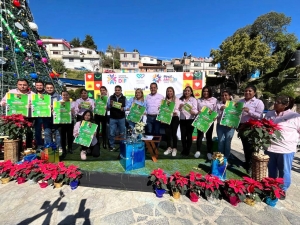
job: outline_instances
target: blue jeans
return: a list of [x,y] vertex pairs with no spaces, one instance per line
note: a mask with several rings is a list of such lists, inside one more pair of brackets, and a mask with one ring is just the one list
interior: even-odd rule
[[282,178],[284,179],[283,190],[286,191],[289,187],[291,183],[291,174],[292,164],[294,156],[295,153],[286,153],[284,154],[265,151],[265,154],[269,155],[270,158],[268,164],[268,169],[269,177],[274,178],[278,178],[276,177]]
[[110,118],[109,125],[110,132],[109,133],[109,144],[112,149],[114,147],[115,139],[115,137],[118,129],[120,135],[123,135],[125,132],[125,118],[120,119],[116,119]]
[[52,136],[54,133],[55,137],[55,141],[57,148],[61,147],[61,140],[60,136],[59,127],[58,125],[54,125],[52,121],[53,120],[52,116],[51,118],[42,118],[43,122],[44,130],[44,144],[48,144],[52,142],[53,142]]
[[36,145],[39,146],[43,146],[42,133],[41,135],[42,131],[43,118],[36,118],[35,120],[34,127],[35,131],[35,135]]
[[229,127],[218,124],[217,125],[218,146],[218,151],[222,153],[227,158],[229,157],[231,149],[231,142],[235,131],[236,130]]
[[160,136],[160,128],[161,124],[159,120],[158,122],[156,119],[156,116],[151,116],[147,115],[147,121],[146,130],[146,134],[156,136]]

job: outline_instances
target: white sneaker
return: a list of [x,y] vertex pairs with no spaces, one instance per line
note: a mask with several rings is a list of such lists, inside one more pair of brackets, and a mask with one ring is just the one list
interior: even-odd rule
[[80,155],[82,160],[86,160],[86,151],[81,151],[81,154]]
[[194,156],[195,158],[199,158],[201,154],[200,151],[197,151]]
[[173,148],[172,152],[172,156],[175,157],[177,153],[177,149],[175,148]]
[[212,159],[212,154],[211,153],[207,153],[207,157],[209,161],[210,160]]
[[172,148],[168,147],[166,151],[165,150],[164,155],[168,155],[168,154],[172,153]]

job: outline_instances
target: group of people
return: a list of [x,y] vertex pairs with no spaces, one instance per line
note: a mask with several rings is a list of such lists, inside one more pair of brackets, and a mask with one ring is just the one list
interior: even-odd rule
[[[173,156],[177,156],[177,131],[180,126],[182,148],[181,155],[186,156],[190,155],[192,144],[192,136],[194,128],[192,124],[194,120],[204,106],[218,113],[216,121],[216,131],[218,138],[218,151],[222,153],[228,158],[231,150],[231,141],[234,135],[235,129],[220,124],[221,117],[226,105],[226,101],[232,101],[232,93],[228,90],[221,91],[221,99],[219,102],[213,95],[212,88],[208,86],[203,87],[201,98],[196,99],[193,93],[193,89],[189,85],[185,88],[181,97],[177,98],[173,87],[167,87],[165,96],[158,93],[158,88],[157,83],[150,83],[150,94],[144,96],[142,89],[136,89],[134,98],[128,99],[122,94],[122,87],[118,85],[114,87],[114,92],[110,97],[105,86],[100,86],[100,96],[107,96],[108,100],[106,108],[106,115],[94,115],[95,101],[88,97],[88,92],[84,89],[81,90],[79,99],[72,101],[72,115],[77,124],[53,124],[53,120],[51,117],[41,118],[34,118],[35,124],[35,138],[36,142],[39,147],[43,145],[41,135],[41,125],[43,125],[45,134],[45,143],[50,143],[54,133],[56,142],[66,156],[67,152],[72,153],[72,148],[73,138],[78,136],[80,124],[83,120],[93,122],[98,124],[98,128],[91,143],[90,149],[82,146],[81,156],[82,160],[86,158],[87,150],[91,150],[96,157],[100,155],[100,146],[99,133],[101,124],[102,140],[102,147],[111,151],[115,150],[115,136],[125,134],[126,130],[126,123],[134,127],[135,124],[131,121],[126,121],[126,116],[125,112],[130,110],[133,103],[146,107],[145,118],[146,116],[146,134],[156,136],[161,136],[161,129],[165,129],[165,135],[167,147],[164,153],[166,155],[170,154]],[[290,174],[292,163],[299,137],[300,127],[300,114],[290,111],[294,104],[294,100],[286,96],[278,96],[275,102],[273,111],[269,111],[264,117],[270,119],[281,126],[282,139],[278,140],[272,141],[271,146],[265,152],[271,157],[268,166],[270,177],[284,177],[284,185],[283,190],[286,191],[290,184],[291,180]],[[262,101],[256,97],[256,86],[250,85],[245,88],[244,97],[239,101],[244,103],[243,111],[241,116],[240,125],[252,119],[263,119],[264,105]],[[36,81],[34,94],[35,93],[51,95],[51,102],[56,101],[70,101],[70,97],[68,91],[63,91],[60,95],[55,92],[53,84]],[[175,107],[170,124],[165,124],[162,125],[160,121],[156,120],[162,100],[166,100],[175,103]],[[245,158],[244,167],[250,175],[251,172],[251,156],[254,150],[252,145],[247,137],[241,137]],[[29,95],[34,92],[29,90],[28,82],[24,79],[19,79],[17,83],[17,88],[9,91],[11,93],[27,94]],[[206,138],[207,159],[211,161],[213,141],[212,137],[214,126],[214,122],[205,134]],[[196,149],[194,157],[199,158],[201,154],[201,150],[204,133],[198,130],[197,137]],[[188,103],[190,111],[189,114],[183,113],[183,107]],[[2,107],[6,105],[5,96],[1,102]],[[116,101],[120,107],[114,107]],[[107,134],[107,125],[109,125],[109,134]]]

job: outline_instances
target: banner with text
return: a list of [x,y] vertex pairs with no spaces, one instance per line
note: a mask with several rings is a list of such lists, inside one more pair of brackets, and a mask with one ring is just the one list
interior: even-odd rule
[[150,84],[154,82],[158,84],[158,92],[164,96],[165,96],[167,87],[173,87],[175,91],[176,96],[178,97],[182,96],[183,90],[186,86],[190,86],[193,88],[195,97],[197,98],[201,97],[201,90],[204,85],[204,78],[201,73],[185,72],[160,72],[156,73],[92,73],[85,73],[85,88],[87,89],[89,97],[95,99],[100,92],[100,87],[105,86],[108,91],[109,96],[114,93],[114,87],[119,84],[122,88],[123,94],[128,98],[134,97],[136,88],[141,88],[143,91],[145,96],[150,93]]

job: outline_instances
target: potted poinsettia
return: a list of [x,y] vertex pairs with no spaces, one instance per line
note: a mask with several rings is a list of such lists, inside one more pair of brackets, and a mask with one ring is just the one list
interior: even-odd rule
[[78,167],[74,165],[69,165],[71,166],[68,166],[66,171],[65,174],[65,178],[64,182],[67,184],[70,184],[71,189],[73,190],[77,188],[79,184],[79,180],[82,176],[82,172],[81,171]]
[[220,187],[224,185],[223,181],[218,177],[213,175],[208,174],[204,177],[203,181],[201,181],[203,189],[202,189],[204,194],[208,201],[212,202],[210,203],[215,203],[218,198],[219,200],[220,193],[221,195],[220,188]]
[[173,197],[176,199],[178,199],[180,196],[180,194],[185,195],[187,191],[188,180],[185,176],[181,175],[177,170],[174,174],[169,177],[168,186],[172,192]]
[[163,170],[159,168],[157,169],[152,171],[149,177],[148,185],[152,185],[156,194],[157,197],[161,198],[167,189],[167,176]]
[[256,202],[260,202],[261,201],[260,196],[262,195],[263,191],[263,185],[259,182],[255,180],[248,177],[243,177],[244,181],[244,183],[246,190],[246,199],[243,201],[247,204],[252,206],[255,205]]
[[1,180],[2,184],[6,184],[7,183],[11,180],[15,170],[15,166],[13,162],[10,160],[6,160],[8,161],[1,162],[0,165],[0,172]]
[[260,150],[267,149],[271,145],[271,141],[278,140],[282,138],[280,131],[280,125],[276,124],[271,120],[264,119],[260,120],[251,119],[247,122],[242,124],[238,131],[239,136],[246,137],[254,148],[254,152],[252,155],[252,178],[258,181],[267,176],[267,165],[269,160],[269,156],[264,154],[260,154]]
[[190,172],[187,177],[188,177],[189,185],[189,196],[191,201],[193,202],[197,202],[201,193],[202,192],[204,187],[203,188],[203,183],[201,182],[203,179],[202,174],[192,171],[190,171]]
[[271,178],[267,177],[267,178],[262,179],[263,191],[264,196],[266,196],[265,198],[265,202],[269,205],[273,207],[275,207],[276,203],[277,203],[278,199],[285,196],[285,192],[282,190],[283,182],[283,178]]
[[20,184],[24,183],[27,179],[27,178],[31,171],[31,163],[27,161],[24,161],[24,162],[20,164],[16,164],[14,170],[11,174],[11,178],[12,177],[16,180],[18,184]]
[[224,191],[227,196],[230,203],[231,204],[234,206],[236,206],[240,201],[244,201],[245,197],[246,198],[245,194],[246,192],[246,188],[243,180],[231,179],[224,182]]

